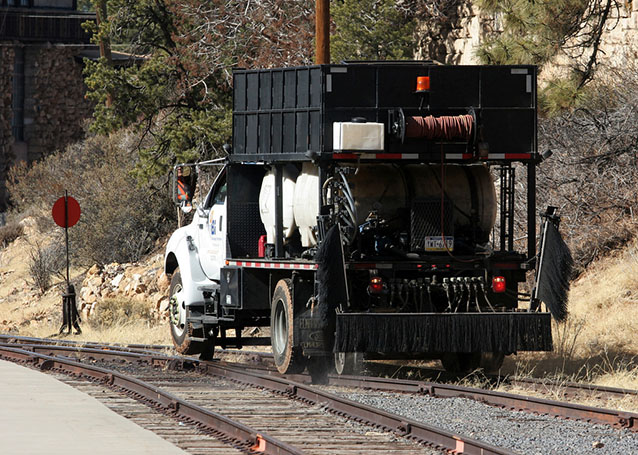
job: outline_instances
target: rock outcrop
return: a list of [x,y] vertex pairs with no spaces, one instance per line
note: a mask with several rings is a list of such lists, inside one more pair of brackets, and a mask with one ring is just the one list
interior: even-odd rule
[[78,294],[77,304],[83,319],[89,319],[97,306],[106,299],[127,298],[150,306],[153,317],[160,320],[168,319],[168,295],[169,279],[163,271],[162,262],[162,255],[156,255],[148,263],[121,264],[115,263],[109,264],[101,268],[95,265],[88,270]]

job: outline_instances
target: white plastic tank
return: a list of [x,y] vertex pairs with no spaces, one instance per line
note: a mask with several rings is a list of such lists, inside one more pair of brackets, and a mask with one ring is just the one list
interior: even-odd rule
[[316,245],[317,243],[315,228],[317,224],[317,216],[319,212],[319,195],[318,191],[319,185],[318,167],[309,162],[305,162],[302,167],[302,171],[298,177],[296,183],[294,198],[294,217],[300,233],[302,246],[308,248]]
[[[275,178],[275,174],[274,170],[270,170],[263,178],[259,196],[259,202],[260,216],[266,232],[268,245],[275,243],[275,205],[276,201]],[[295,191],[297,176],[297,169],[293,166],[287,166],[283,168],[282,187],[283,233],[285,239],[289,238],[294,232],[296,228],[295,218],[293,211]]]

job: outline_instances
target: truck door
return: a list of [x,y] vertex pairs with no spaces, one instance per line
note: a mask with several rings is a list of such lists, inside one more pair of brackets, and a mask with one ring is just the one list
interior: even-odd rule
[[220,173],[215,181],[211,190],[207,197],[203,207],[198,212],[198,234],[199,260],[203,271],[209,279],[216,280],[220,280],[220,270],[223,265],[226,258],[226,234],[227,228],[226,205],[226,173],[224,168]]

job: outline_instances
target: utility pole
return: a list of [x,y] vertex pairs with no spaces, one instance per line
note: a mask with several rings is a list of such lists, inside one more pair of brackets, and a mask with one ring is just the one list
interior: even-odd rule
[[330,64],[330,0],[316,0],[316,27],[315,31],[316,47],[316,64]]

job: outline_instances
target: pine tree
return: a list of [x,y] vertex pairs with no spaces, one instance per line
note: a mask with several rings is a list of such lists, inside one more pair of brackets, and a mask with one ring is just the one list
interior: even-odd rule
[[542,67],[561,56],[569,62],[570,74],[563,78],[550,81],[543,93],[541,101],[550,112],[576,104],[582,96],[584,87],[593,78],[596,68],[601,38],[605,28],[610,26],[609,21],[612,10],[621,7],[616,0],[478,0],[478,6],[485,12],[493,14],[503,30],[495,30],[479,48],[478,55],[483,62],[489,64],[535,64]]
[[332,18],[336,26],[334,36],[331,43],[331,53],[333,61],[349,60],[392,60],[413,59],[416,43],[414,36],[415,30],[415,21],[413,15],[397,7],[397,2],[390,0],[345,0],[332,2],[331,9]]
[[137,145],[140,156],[139,173],[148,175],[164,173],[170,163],[212,158],[221,155],[223,143],[230,142],[232,97],[232,68],[295,65],[310,63],[313,50],[311,45],[314,9],[305,0],[264,0],[249,2],[238,0],[108,0],[108,19],[94,30],[94,41],[107,36],[114,49],[131,54],[130,63],[124,66],[110,66],[106,61],[88,62],[85,71],[89,98],[95,102],[93,131],[108,133],[123,127],[133,126],[142,130],[146,139]]

